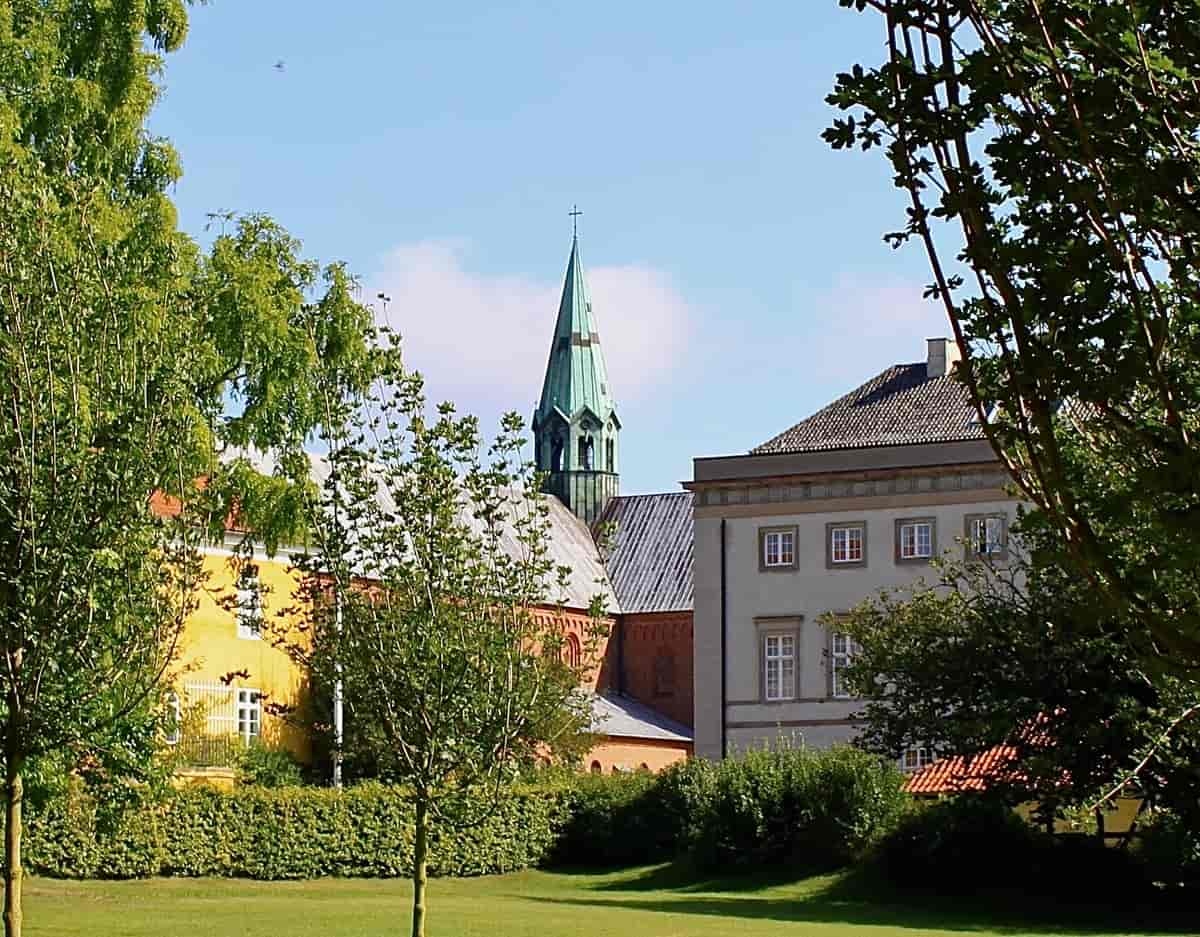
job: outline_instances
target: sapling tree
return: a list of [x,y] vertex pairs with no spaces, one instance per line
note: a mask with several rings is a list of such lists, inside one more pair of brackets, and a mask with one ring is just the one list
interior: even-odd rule
[[479,822],[462,804],[494,801],[521,765],[548,755],[589,727],[589,704],[578,689],[601,634],[599,602],[593,603],[593,625],[583,637],[584,652],[577,663],[562,653],[566,631],[552,608],[560,601],[566,572],[552,561],[547,501],[539,492],[539,477],[521,455],[521,418],[508,414],[494,443],[483,454],[477,421],[444,404],[428,416],[419,375],[404,374],[397,365],[365,411],[342,410],[353,425],[334,435],[311,524],[314,552],[303,562],[306,621],[301,638],[287,646],[324,686],[343,686],[350,743],[412,791],[415,817],[412,934],[424,935],[430,832],[437,825],[459,826]]
[[829,102],[849,112],[824,134],[835,148],[859,147],[884,153],[904,194],[906,221],[885,238],[896,247],[913,239],[923,248],[933,277],[927,294],[943,304],[964,360],[956,372],[971,394],[979,422],[1023,497],[1038,508],[1036,521],[1054,533],[1060,560],[1081,573],[1108,604],[1108,620],[1136,623],[1126,634],[1146,661],[1188,670],[1200,663],[1200,394],[1200,2],[1185,0],[838,0],[880,21],[884,57],[839,75]]

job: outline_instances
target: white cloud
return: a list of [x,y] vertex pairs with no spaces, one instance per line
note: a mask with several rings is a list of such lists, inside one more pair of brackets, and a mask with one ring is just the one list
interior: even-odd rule
[[893,281],[867,283],[844,276],[818,297],[814,314],[806,318],[812,329],[809,340],[803,344],[800,356],[807,374],[813,378],[842,379],[849,390],[892,364],[923,361],[926,354],[925,338],[949,335],[949,324],[943,305],[922,298],[923,286]]
[[[430,400],[452,399],[461,411],[476,413],[488,421],[503,410],[518,409],[527,420],[540,391],[563,284],[516,274],[480,274],[465,266],[466,244],[453,241],[424,241],[398,246],[387,255],[380,271],[366,281],[370,298],[380,291],[389,296],[387,322],[401,333],[406,363],[425,374]],[[619,406],[637,401],[669,380],[686,351],[692,331],[693,313],[665,273],[639,265],[589,268],[587,275],[608,368]]]

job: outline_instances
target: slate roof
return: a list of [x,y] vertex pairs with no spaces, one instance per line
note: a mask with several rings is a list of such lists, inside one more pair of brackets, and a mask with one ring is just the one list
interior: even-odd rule
[[926,362],[894,365],[798,424],[751,450],[751,454],[797,453],[841,449],[979,440],[986,439],[964,387],[948,376],[929,378]]
[[680,742],[691,742],[693,738],[691,730],[645,705],[627,697],[614,694],[593,694],[591,703],[592,713],[591,732],[612,737],[645,739]]
[[690,492],[615,497],[609,502],[597,525],[597,531],[603,533],[603,525],[613,525],[607,548],[607,572],[622,613],[681,611],[693,609],[693,542],[692,497]]

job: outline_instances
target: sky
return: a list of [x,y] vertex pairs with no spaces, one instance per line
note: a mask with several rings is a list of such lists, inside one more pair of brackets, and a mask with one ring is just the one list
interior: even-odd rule
[[920,297],[929,273],[916,245],[893,252],[881,235],[904,224],[904,202],[881,153],[833,152],[819,135],[838,113],[824,102],[837,72],[881,56],[882,28],[876,16],[841,9],[836,0],[746,0],[742,2],[454,3],[217,0],[192,7],[189,40],[167,60],[151,130],[173,140],[185,170],[173,193],[184,229],[205,242],[210,211],[265,212],[287,227],[316,261],[346,261],[379,319],[401,331],[406,363],[425,374],[431,399],[449,399],[493,428],[500,413],[515,408],[528,420],[540,391],[571,241],[571,208],[578,204],[580,245],[622,426],[622,492],[677,491],[696,457],[742,453],[782,431],[893,363],[923,360],[926,337],[948,334],[944,311]]

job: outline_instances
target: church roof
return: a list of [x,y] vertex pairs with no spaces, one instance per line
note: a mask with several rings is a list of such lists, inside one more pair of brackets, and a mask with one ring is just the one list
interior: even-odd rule
[[579,243],[576,237],[573,241],[540,400],[535,419],[536,425],[543,425],[556,410],[568,421],[586,407],[602,422],[614,412],[615,405],[580,255]]
[[693,606],[693,549],[692,494],[688,492],[614,497],[609,503],[595,528],[602,539],[609,524],[612,528],[605,548],[608,576],[623,614],[691,610]]
[[950,376],[929,376],[926,362],[894,365],[796,425],[751,450],[751,454],[798,453],[840,449],[979,440],[986,439],[964,387]]
[[692,742],[693,736],[689,728],[667,717],[650,707],[626,696],[615,694],[591,694],[591,731],[597,734],[619,738],[630,738],[677,742]]

